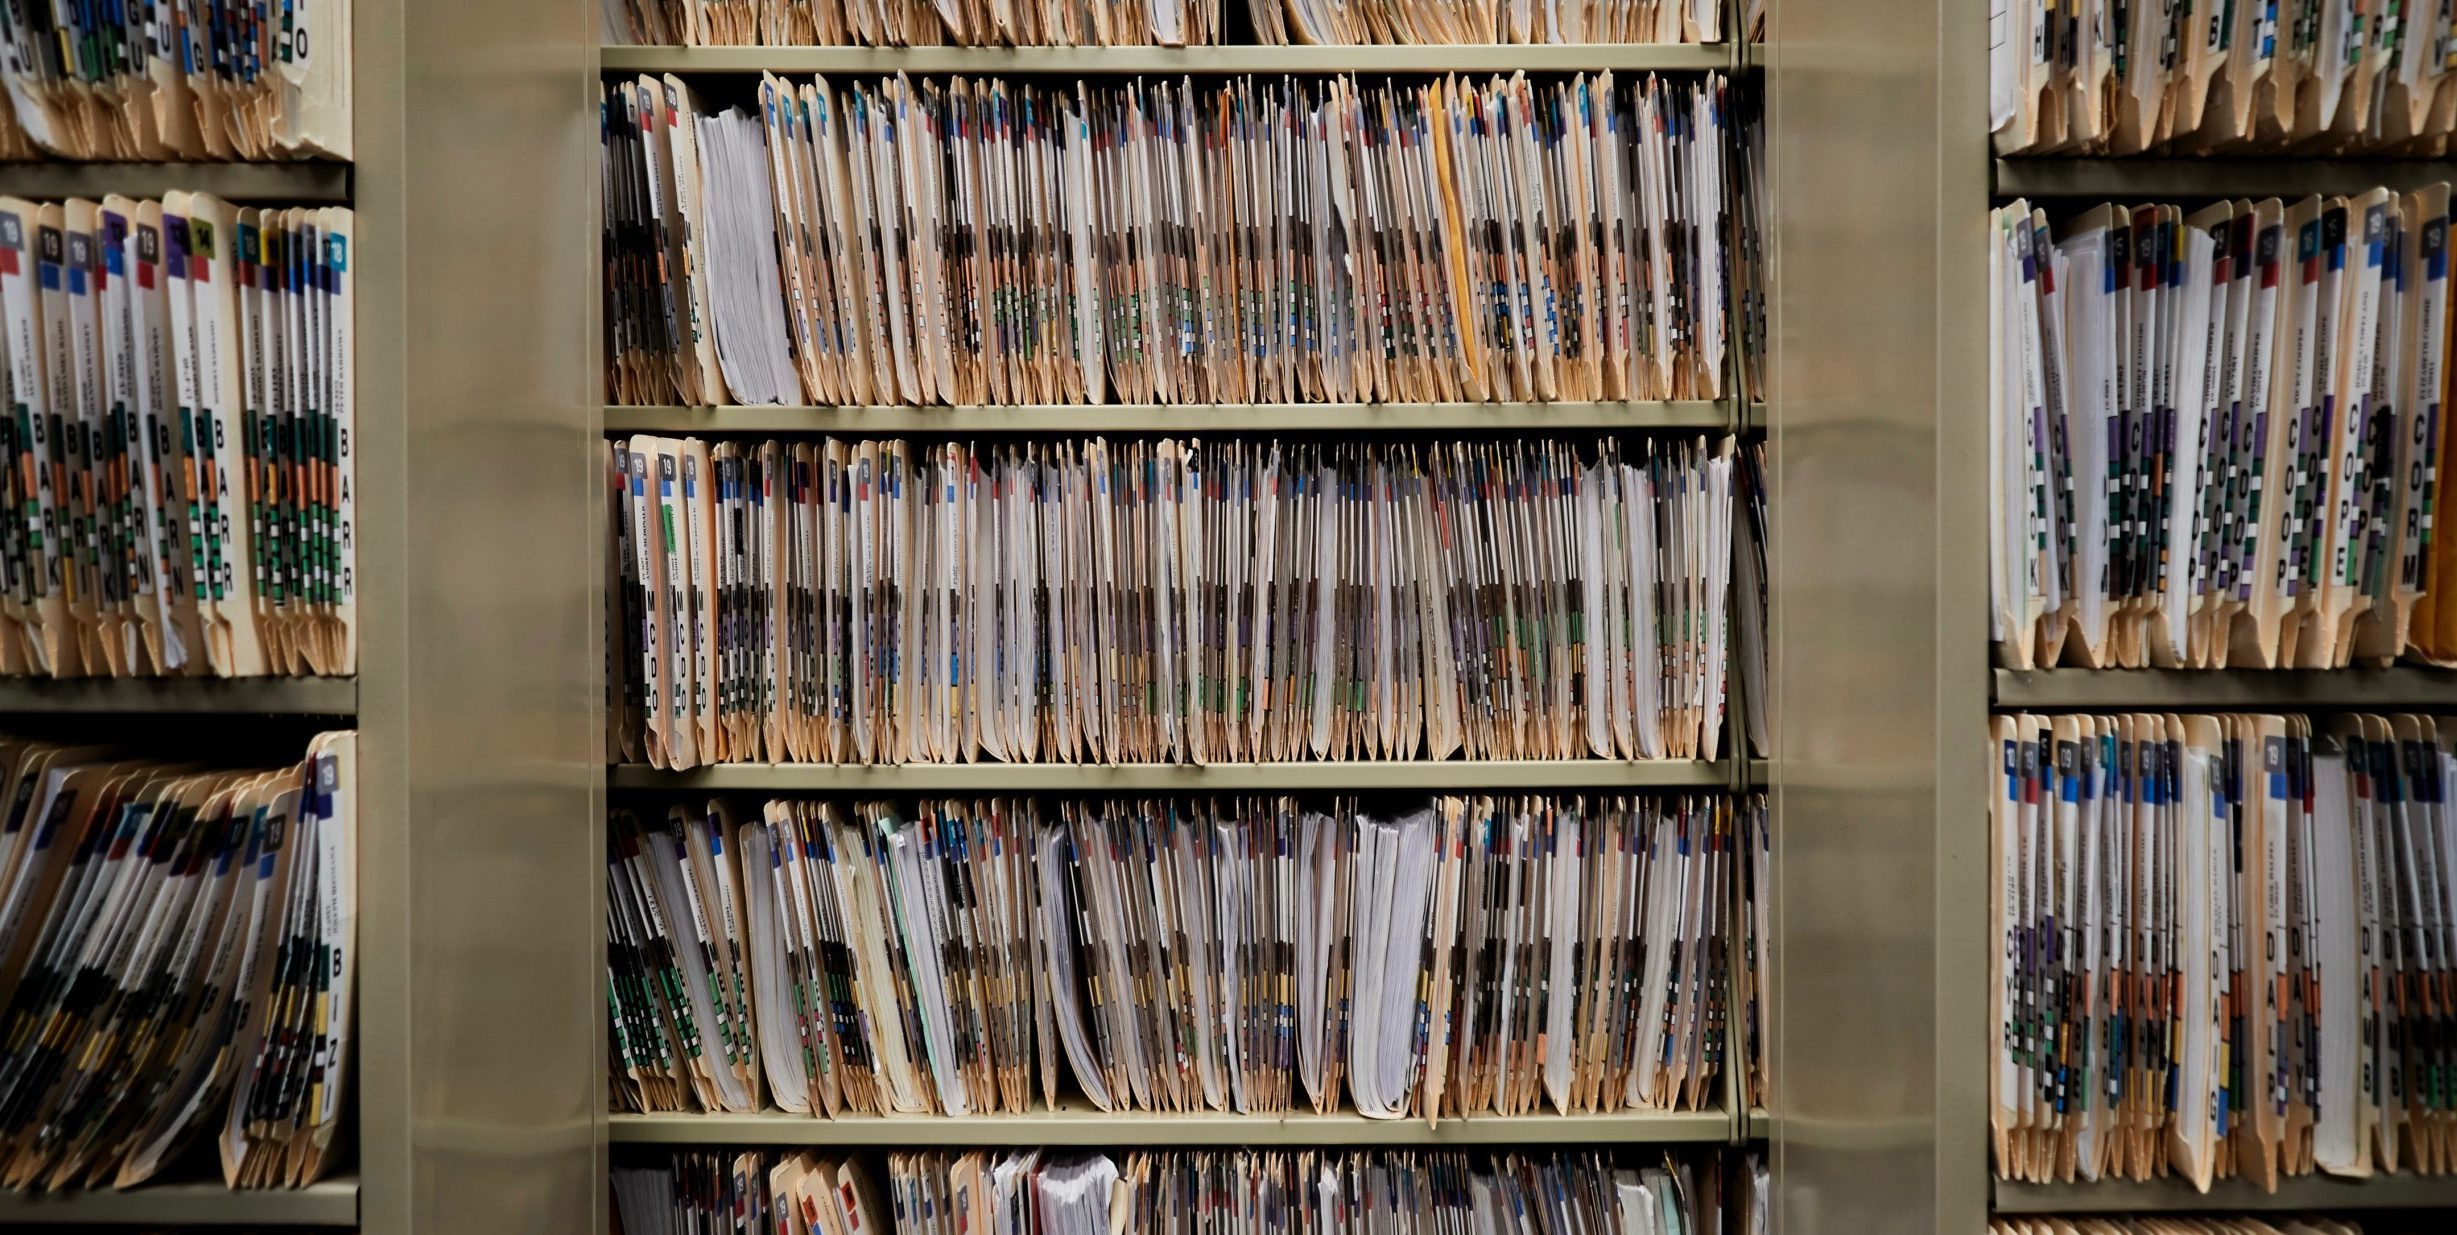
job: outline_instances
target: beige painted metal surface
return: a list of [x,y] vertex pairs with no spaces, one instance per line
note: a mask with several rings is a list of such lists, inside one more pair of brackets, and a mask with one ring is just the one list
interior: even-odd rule
[[596,1022],[602,1019],[590,825],[602,757],[594,659],[599,610],[592,582],[594,209],[593,12],[581,5],[462,0],[360,0],[355,54],[360,242],[362,748],[365,784],[361,1221],[368,1235],[596,1235],[604,1229]]
[[1766,60],[1774,231],[1772,457],[1777,948],[1773,1118],[1777,1230],[1789,1235],[1975,1231],[1984,1222],[1984,915],[1978,762],[1985,711],[1982,472],[1984,368],[1984,5],[1910,0],[1774,0]]

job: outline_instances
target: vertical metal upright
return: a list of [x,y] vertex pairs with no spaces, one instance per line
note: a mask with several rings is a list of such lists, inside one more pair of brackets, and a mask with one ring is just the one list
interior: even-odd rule
[[1770,420],[1776,841],[1775,1227],[1785,1235],[1979,1231],[1986,1213],[1984,836],[1977,819],[1986,692],[1982,553],[1985,342],[1984,255],[1986,6],[1966,0],[1771,0],[1765,81],[1773,226]]
[[598,492],[591,437],[594,216],[593,6],[492,0],[356,0],[356,58],[362,623],[361,718],[365,773],[360,1224],[368,1235],[595,1235],[604,1183],[597,1087],[598,953],[590,824],[601,774],[592,507]]

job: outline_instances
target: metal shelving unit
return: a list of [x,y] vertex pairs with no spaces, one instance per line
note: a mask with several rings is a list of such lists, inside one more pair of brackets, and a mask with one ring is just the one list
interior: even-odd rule
[[[1766,1122],[1739,1108],[1737,1066],[1724,1068],[1712,1110],[1595,1115],[1383,1121],[1352,1114],[1103,1113],[1083,1105],[1023,1116],[814,1118],[783,1113],[608,1115],[603,1138],[615,1146],[1293,1146],[1730,1145],[1765,1132]],[[606,769],[604,797],[733,791],[892,795],[1023,792],[1114,794],[1727,790],[1766,785],[1767,761],[1729,756],[1697,761],[1479,761],[1130,766],[973,764],[893,766],[732,763],[672,773],[632,763]],[[602,407],[592,428],[607,433],[725,434],[1452,434],[1739,433],[1747,428],[1748,411],[1728,400],[1543,403],[1148,405],[984,407]],[[597,65],[603,73],[670,73],[711,78],[755,73],[1045,75],[1391,74],[1744,71],[1763,58],[1729,42],[1687,46],[1535,46],[1080,48],[684,48],[617,46],[598,49]],[[1743,742],[1736,677],[1727,729],[1734,744]]]
[[2457,164],[2421,160],[2164,158],[2093,159],[2038,156],[1994,160],[1992,167],[1993,192],[1999,197],[2144,199],[2289,196],[2354,193],[2378,186],[2405,189],[2457,179]]
[[886,766],[764,763],[720,764],[676,772],[631,763],[610,768],[608,786],[614,790],[741,791],[754,790],[883,794],[1011,792],[1172,793],[1423,791],[1433,788],[1485,791],[1529,791],[1634,788],[1715,788],[1728,786],[1733,772],[1723,761],[1532,761],[1368,762],[1184,765],[955,764]]
[[1172,75],[1387,73],[1476,73],[1614,71],[1706,71],[1731,69],[1733,56],[1727,44],[1675,45],[1267,46],[1233,45],[1175,48],[1147,47],[932,47],[910,48],[818,47],[663,47],[621,45],[601,47],[598,62],[605,71],[709,74],[766,72],[848,74],[927,73],[1109,75],[1161,74]]
[[330,162],[265,163],[106,163],[30,162],[0,164],[0,193],[38,199],[118,193],[136,197],[158,197],[172,190],[201,191],[236,203],[345,204],[351,199],[352,171],[350,164]]
[[[1988,675],[1990,703],[1995,710],[2330,712],[2457,708],[2457,672],[2419,666],[2332,670],[1994,670]],[[2457,180],[2457,162],[2388,159],[2234,158],[2064,158],[2042,156],[1990,159],[1990,190],[1996,198],[2144,201],[2356,193],[2378,186],[2403,189]],[[2111,1180],[2045,1185],[1990,1181],[1990,1211],[2004,1215],[2310,1212],[2457,1208],[2457,1178],[2382,1174],[2360,1180],[2317,1175],[2283,1180],[2273,1194],[2242,1180],[2219,1180],[2206,1195],[2177,1180],[2142,1182]],[[1985,913],[1987,875],[1974,869],[1958,893],[1970,922]],[[1946,306],[1983,311],[1985,276],[1972,286],[1944,292]],[[1976,1109],[1985,1108],[1985,1051],[1966,1087]],[[1972,982],[1970,990],[1945,993],[1950,1000],[1980,1000],[1984,983]],[[1974,797],[1969,809],[1984,813],[1983,798]]]
[[1999,708],[2065,709],[2282,710],[2377,709],[2457,707],[2457,671],[2398,665],[2389,669],[2299,670],[2106,670],[1994,671],[1993,700]]
[[2178,1180],[2162,1180],[2143,1183],[2111,1180],[2065,1185],[2029,1185],[1998,1182],[1994,1189],[1994,1210],[2002,1214],[2069,1214],[2102,1212],[2175,1213],[2306,1212],[2323,1211],[2457,1208],[2457,1177],[2381,1174],[2365,1180],[2311,1175],[2282,1180],[2276,1193],[2266,1193],[2244,1180],[2218,1180],[2207,1195]]
[[310,678],[178,679],[110,678],[46,679],[0,678],[0,714],[75,713],[268,714],[345,717],[357,714],[358,682],[351,678]]
[[816,1118],[778,1113],[751,1115],[613,1115],[608,1118],[608,1138],[613,1144],[905,1146],[1421,1146],[1605,1144],[1723,1144],[1729,1140],[1733,1122],[1727,1110],[1576,1115],[1486,1116],[1447,1120],[1431,1127],[1423,1120],[1376,1120],[1352,1113],[1279,1115],[1107,1113],[1085,1106],[1041,1114],[1017,1115]]
[[360,1187],[356,1178],[329,1179],[299,1190],[228,1190],[217,1181],[149,1186],[123,1191],[98,1191],[32,1195],[0,1192],[0,1224],[61,1225],[179,1224],[188,1226],[349,1227],[359,1222]]
[[1383,432],[1712,431],[1734,428],[1730,403],[1722,401],[1627,402],[1371,404],[1111,405],[1027,405],[1011,407],[747,407],[607,406],[603,424],[607,432],[694,433],[915,433],[1008,434],[1055,433],[1379,433]]

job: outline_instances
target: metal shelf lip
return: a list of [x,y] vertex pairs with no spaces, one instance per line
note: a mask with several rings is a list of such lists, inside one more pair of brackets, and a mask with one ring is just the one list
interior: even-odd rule
[[1615,71],[1711,71],[1731,68],[1731,50],[1722,43],[1696,44],[1537,44],[1517,45],[1093,47],[698,47],[611,45],[599,48],[599,68],[608,72],[743,73],[765,72],[966,74],[1169,75],[1373,73],[1477,73]]
[[1745,1139],[1752,1141],[1763,1141],[1771,1138],[1772,1118],[1767,1109],[1760,1107],[1751,1107],[1745,1117]]
[[0,713],[133,713],[355,715],[358,704],[357,679],[346,677],[320,678],[136,678],[0,679]]
[[2358,193],[2380,185],[2403,190],[2457,179],[2457,165],[2446,161],[2373,159],[2084,158],[2037,156],[1994,160],[1993,189],[1996,197],[2075,197],[2133,199],[2180,197],[2255,197]]
[[48,1194],[0,1193],[0,1224],[82,1225],[165,1224],[212,1226],[263,1226],[346,1227],[358,1224],[360,1185],[355,1178],[322,1181],[302,1189],[229,1189],[217,1182],[198,1182],[139,1187],[125,1191],[91,1191]]
[[1732,1127],[1724,1109],[1684,1112],[1644,1111],[1589,1115],[1482,1116],[1444,1120],[1430,1128],[1424,1120],[1374,1120],[1349,1112],[1281,1114],[1102,1112],[1085,1106],[1025,1115],[941,1116],[853,1116],[831,1119],[789,1114],[617,1114],[608,1116],[608,1140],[616,1144],[714,1145],[983,1146],[1333,1145],[1374,1146],[1726,1143]]
[[2231,1213],[2251,1211],[2325,1212],[2364,1209],[2436,1209],[2457,1206],[2457,1177],[2381,1174],[2362,1180],[2321,1175],[2281,1179],[2277,1193],[2265,1193],[2245,1180],[2220,1180],[2204,1195],[2182,1181],[2170,1179],[2143,1183],[2113,1180],[2063,1185],[2020,1184],[1998,1181],[1994,1185],[1994,1212],[2001,1214],[2038,1214],[2114,1212],[2192,1212]]
[[1994,704],[1999,708],[2208,710],[2457,707],[2457,671],[2403,665],[2385,669],[2295,670],[1995,670],[1993,682]]
[[604,425],[606,432],[771,433],[926,433],[1354,432],[1596,430],[1600,431],[1721,430],[1730,426],[1728,403],[1704,400],[1532,403],[1150,405],[1031,405],[1011,407],[605,406]]
[[74,197],[96,198],[109,194],[155,199],[172,190],[203,192],[230,201],[316,204],[347,203],[352,195],[351,165],[335,162],[249,163],[157,163],[45,161],[0,163],[0,194],[41,200]]
[[1178,765],[1001,764],[991,763],[888,766],[760,763],[714,765],[683,771],[668,771],[637,764],[616,765],[609,770],[609,787],[620,790],[782,790],[885,793],[970,792],[1154,792],[1511,790],[1729,787],[1729,765],[1718,761],[1530,760]]

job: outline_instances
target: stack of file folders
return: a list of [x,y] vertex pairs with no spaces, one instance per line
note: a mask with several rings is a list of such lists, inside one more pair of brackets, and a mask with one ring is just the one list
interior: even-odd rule
[[286,0],[269,12],[262,6],[163,0],[94,4],[39,0],[0,6],[0,161],[48,157],[95,160],[267,160],[351,156],[351,0]]
[[2156,149],[2185,154],[2297,152],[2390,153],[2420,158],[2444,155],[2457,120],[2457,56],[2450,55],[2457,17],[2446,4],[2381,5],[2321,0],[2205,5],[2094,0],[1994,0],[1991,6],[1991,121],[1999,153],[2089,153],[2126,155]]
[[1616,1165],[1600,1155],[1238,1150],[1137,1152],[1115,1155],[1034,1151],[889,1154],[885,1193],[865,1163],[810,1154],[682,1152],[611,1171],[615,1218],[623,1235],[1066,1235],[1263,1235],[1269,1231],[1324,1235],[1403,1230],[1472,1230],[1504,1235],[1575,1231],[1604,1235],[1763,1235],[1762,1171],[1751,1189],[1728,1188],[1726,1175],[1745,1166],[1716,1154],[1661,1159],[1657,1166]]
[[1103,1111],[1335,1111],[1396,1119],[1711,1108],[1720,1104],[1735,915],[1762,930],[1764,906],[1736,904],[1737,868],[1764,858],[1738,854],[1737,813],[1763,821],[1763,805],[1720,797],[1443,799],[1386,814],[1297,800],[1044,802],[1031,798],[889,804],[798,801],[675,807],[661,821],[618,812],[609,824],[608,929],[615,1101],[626,1109],[839,1114],[1016,1114],[1083,1102]]
[[[715,45],[1014,46],[1196,46],[1232,41],[1219,0],[1047,2],[920,0],[603,0],[603,32],[606,43]],[[1255,43],[1274,44],[1702,43],[1722,40],[1725,0],[1610,0],[1600,5],[1544,6],[1465,0],[1347,5],[1308,0],[1255,0],[1244,7]]]
[[298,766],[249,772],[213,772],[119,755],[103,748],[0,739],[0,784],[8,804],[0,839],[0,1031],[12,1047],[0,1061],[0,1185],[16,1190],[131,1186],[145,1182],[207,1140],[230,1187],[297,1187],[316,1180],[331,1164],[349,1070],[356,957],[357,798],[355,733],[317,735]]
[[2014,715],[1992,722],[2000,780],[1993,807],[1996,1022],[1992,1104],[1999,1175],[2027,1181],[2175,1177],[2203,1190],[2223,1176],[2269,1190],[2284,1176],[2409,1171],[2444,1175],[2457,1163],[2457,1095],[2445,1056],[2457,1030],[2447,993],[2457,962],[2457,725],[2422,716]]
[[812,439],[766,443],[632,437],[612,444],[609,485],[613,757],[673,769],[730,761],[1107,763],[1712,757],[1722,739],[1733,531],[1731,446],[1698,439],[1602,444],[1589,454],[1552,442],[1414,445],[1072,440],[1005,446]]
[[2449,382],[2448,186],[2411,192],[2218,203],[2190,213],[2178,206],[2099,207],[2051,233],[2046,214],[2018,201],[1994,216],[1991,465],[1993,633],[2008,667],[2331,668],[2407,657],[2444,664],[2457,660],[2457,540],[2437,531],[2438,485],[2457,442],[2444,410]]
[[996,80],[762,81],[758,109],[707,114],[678,77],[609,82],[604,101],[604,326],[610,400],[627,404],[975,405],[1713,399],[1725,393],[1728,86],[1720,75],[1616,82],[1610,75],[1372,83],[1345,77],[1042,85]]
[[346,209],[243,209],[201,194],[173,193],[158,201],[114,197],[39,205],[0,197],[0,405],[0,487],[0,674],[39,676],[165,676],[346,675],[355,669],[352,213]]

